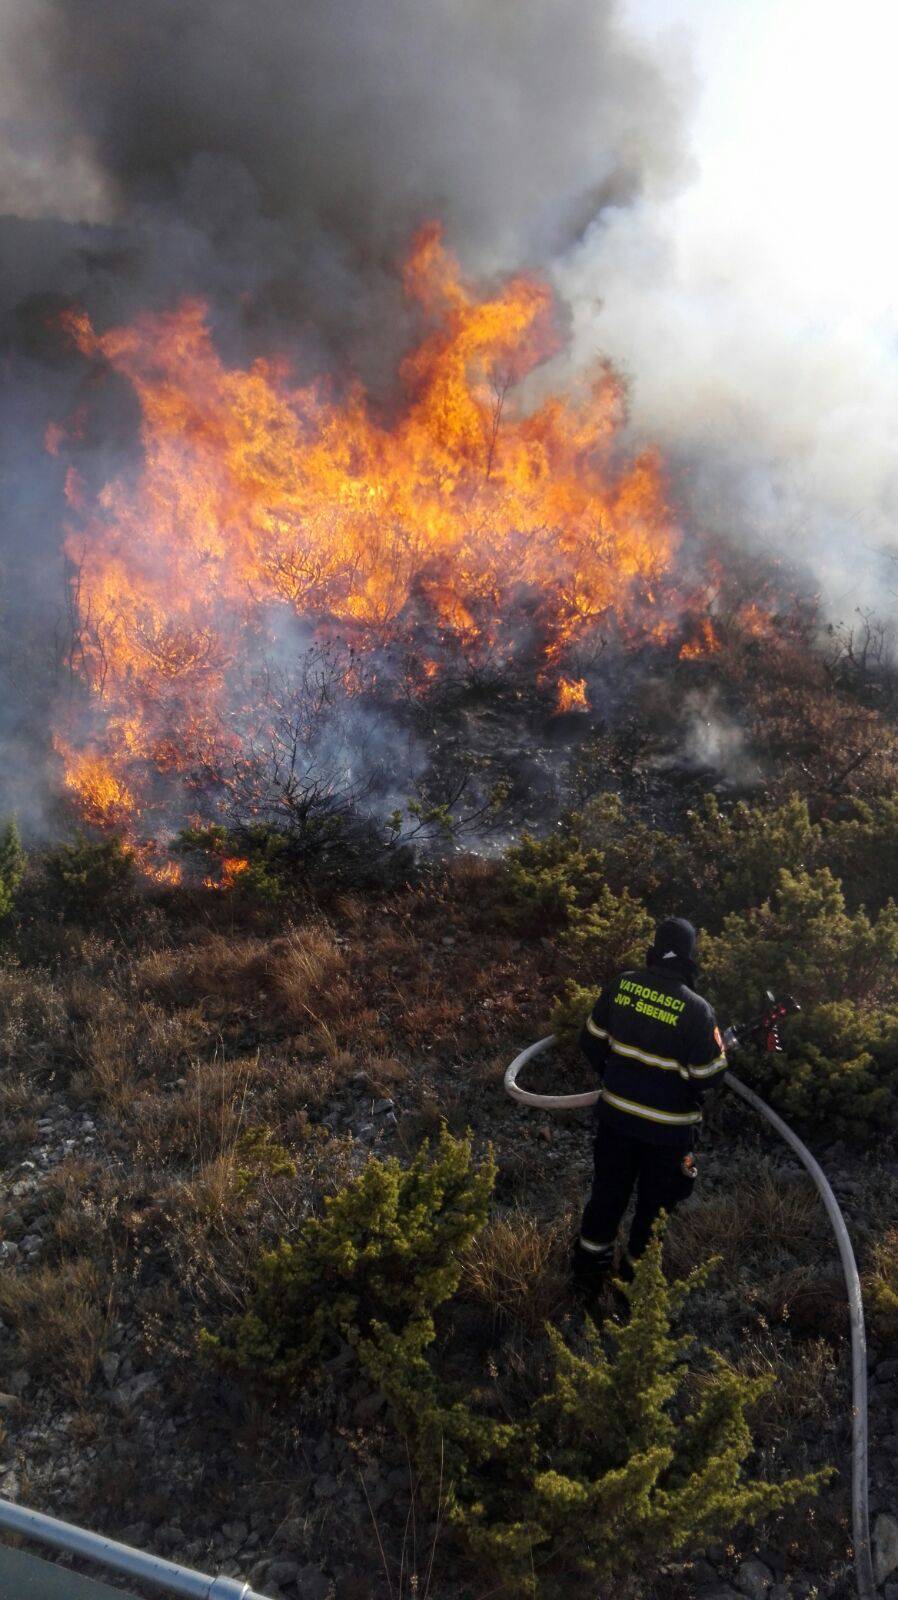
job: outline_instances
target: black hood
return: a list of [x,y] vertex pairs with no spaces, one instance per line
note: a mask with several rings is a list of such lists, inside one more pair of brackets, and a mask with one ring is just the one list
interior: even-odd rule
[[686,918],[672,917],[664,920],[657,927],[653,944],[647,953],[646,964],[650,968],[676,976],[694,988],[698,967],[696,956],[697,935],[694,927]]

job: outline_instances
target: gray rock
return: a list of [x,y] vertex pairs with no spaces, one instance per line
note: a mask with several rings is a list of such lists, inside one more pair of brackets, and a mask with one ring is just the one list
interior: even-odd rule
[[873,1530],[874,1575],[877,1586],[881,1586],[885,1581],[898,1567],[898,1522],[895,1517],[887,1513],[880,1513],[876,1518]]
[[787,1586],[782,1583],[775,1583],[769,1592],[768,1600],[792,1600],[791,1593]]
[[297,1581],[300,1571],[300,1563],[294,1560],[283,1557],[278,1557],[271,1561],[268,1567],[266,1575],[266,1585],[273,1583],[278,1584],[284,1587]]
[[339,1492],[339,1485],[336,1479],[330,1474],[324,1473],[316,1479],[313,1486],[313,1492],[316,1499],[325,1499],[334,1498]]
[[21,1410],[21,1400],[19,1396],[15,1394],[0,1392],[0,1415],[6,1416],[10,1416]]
[[740,1564],[736,1577],[737,1587],[752,1600],[765,1600],[773,1583],[773,1575],[769,1568],[756,1557],[751,1557]]
[[296,1586],[300,1600],[327,1600],[332,1592],[331,1580],[317,1567],[310,1564],[301,1568],[296,1579]]
[[693,1583],[697,1586],[715,1585],[719,1583],[719,1575],[711,1564],[701,1556],[693,1560],[691,1564],[691,1575]]
[[4,1498],[14,1501],[18,1499],[19,1491],[19,1476],[13,1468],[4,1473],[0,1480],[0,1489]]
[[302,1547],[305,1537],[305,1525],[303,1519],[296,1517],[291,1517],[284,1521],[275,1532],[271,1543],[280,1548],[294,1549]]
[[898,1377],[898,1358],[891,1357],[880,1361],[876,1364],[875,1373],[877,1382],[891,1382]]
[[100,1358],[100,1366],[107,1386],[112,1388],[115,1384],[119,1371],[121,1359],[119,1355],[112,1351],[105,1351]]
[[394,1101],[389,1098],[383,1098],[374,1102],[372,1109],[374,1115],[381,1115],[394,1109]]
[[21,1396],[26,1392],[30,1385],[31,1381],[30,1375],[26,1369],[17,1369],[10,1374],[8,1381],[8,1389],[14,1396]]
[[788,1558],[780,1551],[770,1546],[762,1545],[757,1550],[758,1558],[770,1569],[776,1578],[782,1578],[789,1566]]
[[740,1592],[722,1582],[718,1578],[716,1586],[702,1587],[699,1592],[702,1600],[741,1600]]
[[148,1392],[159,1383],[158,1376],[154,1372],[146,1371],[128,1379],[117,1388],[111,1391],[110,1402],[121,1415],[127,1415],[134,1411]]
[[883,1593],[886,1600],[898,1600],[898,1581],[892,1581],[885,1584]]

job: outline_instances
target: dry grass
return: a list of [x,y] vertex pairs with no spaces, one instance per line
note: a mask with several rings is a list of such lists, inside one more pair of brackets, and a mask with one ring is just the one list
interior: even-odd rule
[[767,1378],[771,1384],[752,1412],[753,1432],[758,1445],[781,1445],[798,1425],[812,1418],[821,1424],[846,1405],[843,1382],[840,1377],[838,1359],[830,1344],[822,1338],[791,1348],[787,1360],[773,1348],[755,1340],[746,1344],[740,1353],[738,1367],[746,1376]]
[[50,1064],[65,1044],[68,1032],[68,1019],[64,996],[49,974],[40,969],[24,970],[15,965],[3,964],[0,968],[0,1063],[17,1067],[41,1068]]
[[567,1258],[571,1233],[570,1218],[562,1217],[548,1225],[520,1209],[505,1216],[490,1219],[465,1253],[460,1291],[462,1297],[482,1304],[497,1322],[512,1319],[533,1333],[540,1332],[546,1323],[557,1315],[567,1291]]
[[726,1261],[740,1262],[751,1256],[769,1257],[771,1240],[776,1240],[777,1250],[802,1255],[822,1232],[822,1211],[815,1189],[809,1180],[778,1181],[766,1170],[752,1184],[743,1183],[703,1199],[695,1200],[676,1212],[669,1229],[666,1248],[672,1269],[680,1276],[696,1262],[719,1254]]
[[273,1012],[280,1020],[297,1025],[322,1022],[325,1015],[339,1014],[348,1000],[344,956],[330,931],[322,924],[290,929],[283,937],[268,941],[255,936],[213,935],[180,951],[154,951],[137,964],[136,976],[139,989],[176,1006],[202,1005],[207,1016],[222,1016],[240,1008],[255,1013]]
[[204,1043],[207,1031],[204,1016],[197,1007],[171,1015],[159,1005],[95,984],[81,984],[72,998],[73,1009],[85,1019],[75,1026],[75,1047],[82,1066],[71,1078],[73,1090],[88,1099],[98,1100],[113,1114],[123,1118],[131,1113],[143,1080],[173,1078],[180,1074],[191,1051]]
[[53,1385],[64,1398],[82,1404],[103,1347],[111,1314],[110,1294],[102,1270],[93,1259],[77,1257],[56,1265],[43,1265],[24,1274],[8,1272],[0,1277],[0,1316],[16,1331],[23,1363],[32,1374]]

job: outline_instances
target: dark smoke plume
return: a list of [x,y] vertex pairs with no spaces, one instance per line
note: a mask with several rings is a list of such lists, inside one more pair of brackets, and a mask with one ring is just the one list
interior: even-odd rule
[[[260,0],[5,0],[1,35],[7,153],[0,171],[0,210],[19,215],[101,219],[130,226],[141,263],[128,270],[152,277],[161,292],[198,287],[208,292],[225,273],[243,294],[265,287],[283,308],[334,331],[363,322],[368,308],[358,300],[391,264],[423,217],[441,216],[452,244],[473,271],[546,264],[604,210],[674,183],[682,168],[681,103],[684,92],[627,37],[611,0]],[[66,262],[50,264],[66,278]]]

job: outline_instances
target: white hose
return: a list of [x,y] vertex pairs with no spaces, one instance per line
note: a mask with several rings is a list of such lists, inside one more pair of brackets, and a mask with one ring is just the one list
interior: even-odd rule
[[[723,1081],[770,1123],[801,1160],[820,1193],[836,1237],[848,1295],[852,1353],[852,1520],[855,1568],[859,1600],[876,1600],[869,1530],[868,1485],[867,1354],[861,1287],[852,1245],[843,1216],[827,1178],[809,1150],[781,1118],[756,1094],[729,1071]],[[524,1105],[553,1110],[571,1110],[593,1105],[599,1100],[600,1090],[570,1095],[539,1095],[517,1087],[518,1072],[533,1058],[550,1048],[556,1036],[549,1035],[526,1048],[511,1062],[504,1075],[504,1086],[511,1098]]]

